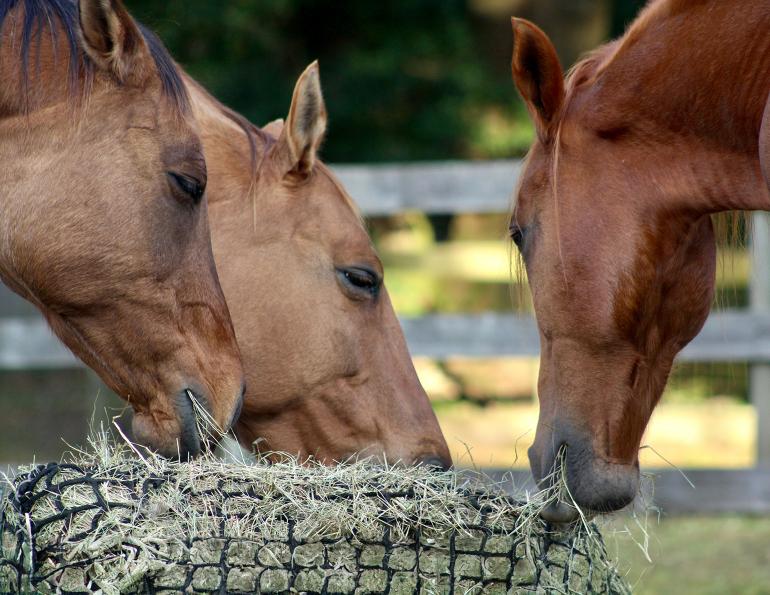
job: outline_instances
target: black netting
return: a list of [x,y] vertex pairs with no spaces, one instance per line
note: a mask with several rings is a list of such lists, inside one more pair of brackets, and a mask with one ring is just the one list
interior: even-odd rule
[[[306,526],[281,513],[280,500],[272,485],[241,481],[222,475],[208,477],[205,483],[187,481],[178,471],[155,476],[138,462],[105,472],[101,469],[64,464],[41,465],[16,478],[14,485],[6,488],[0,513],[0,592],[122,593],[191,592],[220,593],[451,593],[565,592],[584,593],[625,593],[629,591],[608,560],[598,533],[550,533],[542,528],[514,531],[515,519],[508,525],[488,522],[484,491],[466,490],[462,501],[478,521],[459,530],[419,527],[404,534],[388,516],[395,503],[399,508],[442,504],[418,501],[422,496],[409,489],[391,491],[373,482],[337,495],[332,503],[350,511],[380,509],[379,525],[333,537],[309,533]],[[170,508],[181,509],[194,519],[200,518],[200,528],[179,535],[164,526]],[[269,499],[277,513],[272,521],[251,511]]]

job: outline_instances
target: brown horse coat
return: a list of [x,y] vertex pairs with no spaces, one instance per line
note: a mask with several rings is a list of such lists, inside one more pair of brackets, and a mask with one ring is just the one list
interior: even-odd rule
[[[710,214],[725,210],[770,208],[768,169],[770,69],[770,3],[757,0],[659,0],[651,2],[622,38],[595,51],[574,67],[565,81],[552,44],[538,27],[514,18],[513,77],[536,123],[538,136],[524,170],[511,223],[512,236],[524,258],[541,336],[540,398],[541,410],[535,443],[529,453],[533,474],[546,487],[558,453],[564,448],[567,482],[576,505],[595,511],[618,509],[633,500],[638,487],[638,450],[646,424],[663,391],[674,357],[699,331],[707,317],[714,293],[715,243]],[[553,520],[573,520],[576,511],[564,505],[552,507],[544,516]]]

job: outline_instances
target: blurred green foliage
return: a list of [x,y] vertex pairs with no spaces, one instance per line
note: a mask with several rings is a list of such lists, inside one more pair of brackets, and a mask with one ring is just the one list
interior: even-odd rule
[[[340,162],[515,156],[524,152],[532,139],[531,126],[510,80],[510,26],[507,18],[491,21],[474,14],[467,0],[390,0],[382,2],[299,0],[234,0],[223,2],[204,0],[128,0],[132,13],[161,36],[175,58],[217,97],[259,125],[286,114],[295,80],[308,64],[318,58],[330,120],[330,133],[324,151],[325,160]],[[491,25],[503,41],[490,53],[487,33]]]
[[[331,128],[323,156],[331,162],[361,162],[510,157],[523,155],[531,142],[534,132],[510,78],[510,14],[533,18],[548,30],[553,27],[557,46],[572,36],[565,31],[591,29],[591,15],[601,14],[606,38],[620,34],[646,0],[611,0],[594,6],[591,0],[580,0],[587,8],[575,9],[575,0],[392,0],[370,3],[359,0],[165,0],[126,0],[132,13],[159,34],[177,60],[218,98],[259,125],[286,115],[295,81],[307,64],[319,59]],[[603,40],[590,35],[566,53],[569,60]]]

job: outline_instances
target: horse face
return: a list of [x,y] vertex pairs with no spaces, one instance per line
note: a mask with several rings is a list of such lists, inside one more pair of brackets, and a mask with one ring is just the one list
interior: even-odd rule
[[[228,429],[241,403],[243,375],[235,336],[215,270],[210,244],[205,198],[206,168],[199,139],[183,93],[168,91],[175,78],[159,74],[160,65],[175,68],[158,41],[143,35],[120,2],[83,1],[70,26],[93,64],[93,88],[82,108],[55,96],[46,109],[0,120],[9,185],[13,186],[7,196],[25,196],[24,204],[6,208],[11,240],[4,277],[10,285],[41,308],[55,333],[115,391],[134,407],[134,439],[169,456],[195,455],[201,448],[191,398],[198,400],[221,428]],[[42,52],[54,52],[45,43],[52,37],[42,32]],[[66,87],[66,74],[48,73]],[[33,3],[18,3],[31,11]]]
[[233,318],[248,377],[243,413],[236,427],[240,442],[263,451],[282,451],[331,463],[359,454],[412,464],[426,462],[445,468],[451,464],[449,452],[428,399],[417,378],[401,330],[383,282],[383,270],[362,223],[343,187],[330,171],[316,159],[316,152],[325,130],[325,115],[317,65],[311,65],[298,82],[286,124],[274,123],[266,129],[276,135],[255,178],[253,196],[247,197],[251,182],[248,149],[242,133],[216,125],[216,116],[196,107],[202,127],[210,175],[212,234],[217,266]]
[[[590,511],[617,510],[632,501],[638,489],[638,450],[646,424],[663,391],[675,354],[698,333],[708,314],[713,295],[715,248],[710,216],[698,216],[676,208],[671,188],[648,172],[668,173],[664,157],[651,156],[655,164],[631,168],[627,165],[651,162],[644,145],[633,141],[633,133],[623,126],[596,126],[591,98],[580,95],[580,87],[570,89],[570,102],[565,101],[561,70],[550,40],[532,24],[516,20],[513,76],[535,119],[538,135],[525,166],[511,223],[511,236],[522,254],[532,293],[541,341],[539,396],[541,409],[535,442],[529,453],[533,475],[546,488],[560,452],[563,448],[567,483],[576,504]],[[571,521],[577,511],[563,503],[550,507],[543,515],[552,521]]]

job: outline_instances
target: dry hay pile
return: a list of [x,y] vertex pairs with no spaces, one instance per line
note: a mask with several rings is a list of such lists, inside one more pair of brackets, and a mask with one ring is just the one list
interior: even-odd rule
[[500,488],[482,488],[478,482],[452,473],[432,473],[429,469],[374,466],[362,461],[333,468],[316,465],[299,465],[294,461],[254,465],[228,463],[210,457],[183,464],[131,451],[124,445],[99,443],[91,454],[81,453],[68,463],[41,465],[25,469],[8,483],[0,510],[0,592],[83,593],[290,593],[611,593],[630,592],[607,557],[601,537],[589,523],[570,533],[550,533],[537,515],[544,502],[511,500]]

